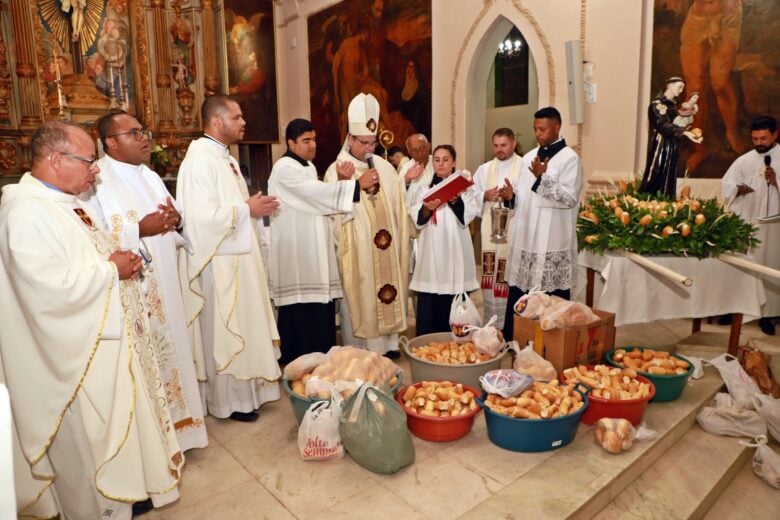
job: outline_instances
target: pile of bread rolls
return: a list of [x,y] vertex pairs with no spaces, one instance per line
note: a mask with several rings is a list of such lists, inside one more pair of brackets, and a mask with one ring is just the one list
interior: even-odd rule
[[403,395],[404,407],[420,415],[432,417],[449,417],[465,415],[479,407],[474,394],[471,390],[465,389],[462,384],[448,381],[424,381],[418,386],[408,386]]
[[477,350],[473,342],[459,343],[453,341],[448,342],[432,342],[424,346],[412,348],[412,354],[416,357],[428,361],[445,364],[459,365],[466,364],[475,364],[493,359],[492,357]]
[[635,349],[627,351],[624,349],[617,349],[614,353],[612,358],[614,362],[622,366],[655,375],[681,375],[688,372],[690,365],[686,360],[672,356],[669,352],[650,349]]
[[633,426],[628,420],[624,419],[602,418],[597,421],[594,431],[596,442],[603,448],[610,453],[616,454],[631,448],[636,432]]
[[603,365],[596,365],[592,370],[583,365],[575,367],[565,369],[562,374],[567,384],[572,385],[583,383],[591,388],[590,395],[599,398],[617,400],[641,399],[650,395],[650,384],[638,380],[635,369],[610,367]]
[[526,390],[516,397],[505,398],[497,394],[488,394],[484,404],[494,412],[512,417],[526,419],[552,419],[575,413],[584,405],[581,395],[571,387],[560,385],[556,379],[548,383],[536,381],[531,388]]

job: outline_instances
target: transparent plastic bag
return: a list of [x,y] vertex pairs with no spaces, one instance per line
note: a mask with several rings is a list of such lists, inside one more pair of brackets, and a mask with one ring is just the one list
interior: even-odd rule
[[335,383],[339,381],[365,381],[375,385],[380,385],[390,382],[401,369],[389,359],[374,352],[359,348],[348,346],[331,347],[326,356],[326,361],[315,368],[312,373],[312,377],[317,376]]
[[326,354],[319,352],[313,352],[298,357],[285,366],[283,378],[293,381],[300,380],[304,375],[313,371],[316,367],[325,362],[326,358]]
[[519,372],[512,369],[496,369],[488,372],[479,378],[482,387],[485,392],[499,395],[505,398],[513,397],[518,395],[532,385],[534,381],[533,377]]
[[767,444],[768,440],[766,436],[760,436],[756,438],[754,443],[739,441],[742,445],[756,448],[752,461],[754,473],[763,481],[776,489],[780,489],[780,455],[776,454]]
[[464,332],[468,333],[472,333],[471,340],[478,352],[494,357],[496,356],[504,345],[503,337],[500,331],[495,325],[498,318],[495,314],[484,327],[470,326],[464,327]]
[[545,312],[552,302],[552,297],[544,292],[540,291],[535,287],[530,290],[527,294],[520,297],[514,306],[514,312],[519,316],[534,320],[538,320]]
[[776,441],[780,441],[780,399],[776,399],[763,394],[758,394],[754,396],[753,405],[757,413],[765,422],[768,431]]
[[753,379],[747,374],[740,364],[736,357],[728,354],[723,354],[707,361],[718,370],[727,387],[729,393],[735,401],[752,408],[753,396],[761,393],[760,389]]
[[516,352],[513,368],[518,372],[529,375],[539,381],[551,381],[557,378],[557,373],[552,363],[546,360],[534,351],[533,346],[533,342],[529,342],[527,346],[521,350],[516,342],[512,342],[513,344],[511,348]]
[[475,305],[466,292],[462,292],[454,296],[451,305],[449,320],[453,339],[458,342],[463,342],[470,341],[472,333],[465,330],[467,326],[480,327],[482,323],[481,317]]
[[334,398],[327,401],[316,401],[309,407],[304,416],[298,431],[298,447],[302,459],[308,461],[334,460],[344,458],[344,448],[339,431],[340,427],[341,400],[334,393]]
[[767,431],[766,423],[757,412],[746,408],[744,404],[736,401],[728,394],[718,393],[713,400],[712,405],[703,407],[696,415],[696,419],[699,425],[705,430],[716,435],[723,435],[739,437],[753,437],[765,436]]
[[581,303],[564,300],[553,296],[554,303],[547,308],[545,313],[540,318],[540,328],[545,331],[560,328],[590,324],[600,319],[589,307]]
[[597,443],[608,452],[615,454],[625,451],[631,448],[637,435],[637,431],[633,426],[630,421],[622,418],[601,418],[596,423],[594,430],[594,436]]

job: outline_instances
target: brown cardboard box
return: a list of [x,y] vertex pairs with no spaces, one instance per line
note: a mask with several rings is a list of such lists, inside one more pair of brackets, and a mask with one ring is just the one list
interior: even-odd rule
[[534,341],[534,350],[552,363],[556,371],[560,373],[564,369],[581,364],[595,364],[601,362],[604,353],[614,347],[615,337],[615,315],[609,312],[593,309],[594,313],[602,319],[591,324],[544,331],[539,327],[539,322],[526,318],[515,316],[514,329],[514,338],[522,348],[530,341]]

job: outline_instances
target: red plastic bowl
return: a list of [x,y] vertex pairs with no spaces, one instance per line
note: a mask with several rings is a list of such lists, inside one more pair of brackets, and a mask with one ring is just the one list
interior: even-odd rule
[[[649,401],[655,396],[656,392],[655,385],[647,378],[641,375],[637,374],[636,379],[640,382],[649,384],[650,390],[649,394],[643,398],[623,400],[617,399],[608,399],[594,396],[590,391],[588,395],[590,403],[582,416],[581,422],[587,425],[592,425],[600,419],[605,417],[612,418],[623,418],[628,420],[635,426],[640,424]],[[567,382],[562,372],[559,377],[562,384]],[[595,365],[586,365],[589,370],[594,370]]]
[[[396,398],[407,416],[407,424],[410,431],[415,435],[425,440],[437,442],[444,442],[453,441],[465,436],[470,432],[477,414],[482,410],[477,402],[477,408],[464,415],[444,417],[431,417],[421,415],[405,406],[403,396],[409,386],[405,386],[397,393]],[[470,385],[463,385],[464,389],[473,392],[475,401],[479,397],[480,391]],[[420,387],[422,382],[411,385],[416,388]]]

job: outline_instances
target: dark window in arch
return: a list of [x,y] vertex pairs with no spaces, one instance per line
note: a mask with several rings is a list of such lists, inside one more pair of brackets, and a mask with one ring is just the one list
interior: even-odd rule
[[499,107],[528,104],[529,92],[529,53],[527,44],[519,30],[514,26],[501,43],[495,58],[495,107]]

